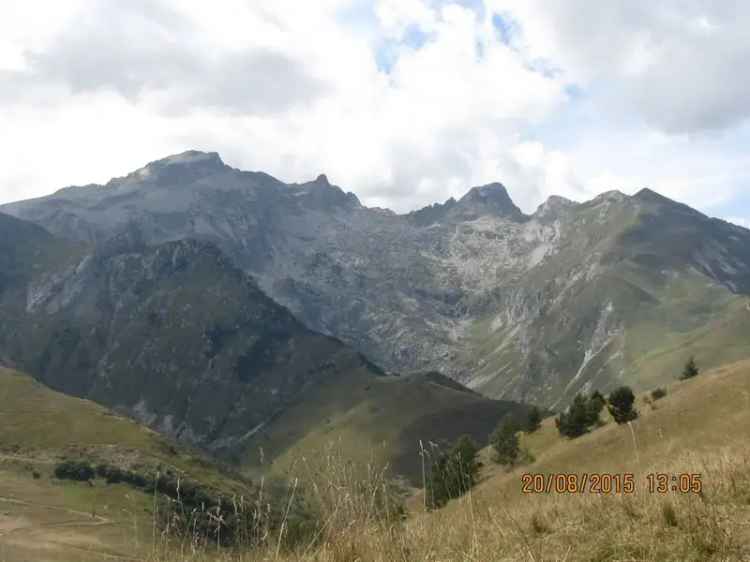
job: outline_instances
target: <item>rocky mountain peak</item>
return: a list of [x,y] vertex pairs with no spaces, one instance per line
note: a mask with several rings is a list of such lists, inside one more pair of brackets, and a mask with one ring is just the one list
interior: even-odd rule
[[155,162],[167,165],[193,165],[197,163],[207,163],[219,167],[224,167],[225,165],[223,161],[217,152],[205,152],[193,150],[189,150],[182,153],[171,155],[157,161]]
[[471,188],[457,203],[456,210],[463,218],[474,218],[485,215],[507,216],[518,219],[523,217],[523,213],[514,203],[510,197],[505,187],[500,183],[495,182],[490,184]]
[[606,202],[611,203],[618,203],[627,200],[629,196],[618,190],[610,190],[600,194],[591,201],[594,203]]
[[706,217],[702,213],[684,204],[669,198],[648,188],[643,188],[632,197],[632,200],[638,203],[641,209],[649,209],[653,212],[658,212],[662,214],[662,220],[682,220],[678,218],[690,217],[694,218],[701,217]]
[[360,207],[361,203],[355,194],[350,192],[346,192],[338,186],[331,184],[328,178],[325,174],[320,174],[315,180],[298,186],[302,189],[299,193],[310,207],[322,210],[331,210],[339,206],[350,207]]
[[645,202],[660,203],[667,203],[676,204],[678,203],[656,192],[649,188],[643,188],[634,195],[633,198],[639,201]]
[[576,202],[563,197],[554,195],[549,197],[546,201],[539,206],[534,214],[535,218],[552,218],[558,216],[559,214],[576,206]]
[[492,183],[481,186],[472,187],[460,200],[461,201],[475,200],[494,201],[505,203],[513,203],[504,185],[498,182],[494,182]]
[[146,181],[150,182],[163,183],[194,181],[203,177],[226,171],[229,167],[224,163],[217,152],[205,152],[190,150],[185,152],[168,156],[150,163],[127,176],[124,180]]

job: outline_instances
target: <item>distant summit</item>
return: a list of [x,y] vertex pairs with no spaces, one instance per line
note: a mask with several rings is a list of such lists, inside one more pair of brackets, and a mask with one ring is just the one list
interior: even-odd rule
[[123,178],[113,180],[107,185],[137,181],[164,183],[178,183],[182,181],[194,181],[202,177],[225,171],[230,169],[216,152],[205,152],[190,150],[185,152],[169,156],[152,162]]
[[361,206],[360,201],[354,193],[346,192],[336,185],[331,184],[326,174],[320,173],[314,181],[301,184],[298,185],[300,200],[307,204],[311,208],[315,208],[324,211],[329,211],[340,207],[347,208],[356,208]]
[[621,203],[629,199],[628,195],[620,191],[615,189],[601,193],[590,201],[595,204],[604,202],[609,203]]
[[483,186],[473,187],[458,201],[454,212],[459,215],[464,219],[486,215],[504,216],[514,219],[520,219],[524,218],[524,214],[514,203],[510,197],[505,187],[500,183],[491,183]]
[[524,214],[515,204],[510,197],[505,187],[500,183],[497,182],[471,188],[466,194],[457,201],[452,197],[442,204],[437,203],[412,212],[406,215],[416,225],[426,226],[437,222],[448,221],[460,221],[473,220],[482,216],[491,216],[508,218],[514,221],[520,221],[526,218]]
[[547,218],[555,216],[563,212],[576,206],[578,203],[563,197],[554,195],[549,197],[546,201],[539,206],[534,214],[534,217],[539,218]]

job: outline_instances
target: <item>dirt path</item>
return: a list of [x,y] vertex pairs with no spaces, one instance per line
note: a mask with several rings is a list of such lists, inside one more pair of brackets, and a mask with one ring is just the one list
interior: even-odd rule
[[[81,522],[81,526],[98,526],[113,523],[110,519],[100,516],[80,511],[62,507],[36,503],[9,497],[0,496],[0,502],[31,507],[41,508],[46,510],[63,512],[81,517],[85,517],[94,520],[89,522]],[[56,524],[51,524],[48,526],[58,526],[68,523],[58,523]],[[0,537],[4,535],[0,532]]]
[[0,453],[0,460],[34,463],[35,464],[54,464],[58,461],[51,459],[46,459],[6,454]]
[[[0,504],[9,504],[63,513],[77,517],[73,520],[44,524],[21,524],[17,526],[11,526],[5,530],[0,526],[0,541],[11,537],[17,545],[27,542],[31,549],[38,545],[38,538],[33,536],[41,531],[52,531],[52,537],[45,536],[43,542],[59,546],[63,549],[71,549],[82,553],[84,552],[101,558],[125,561],[136,561],[140,559],[128,555],[112,553],[98,548],[81,546],[54,539],[54,529],[65,529],[64,533],[69,534],[69,529],[89,529],[113,524],[113,521],[105,517],[63,507],[32,502],[9,497],[0,496]],[[33,535],[26,541],[18,537],[25,534]],[[28,520],[21,517],[21,521]]]

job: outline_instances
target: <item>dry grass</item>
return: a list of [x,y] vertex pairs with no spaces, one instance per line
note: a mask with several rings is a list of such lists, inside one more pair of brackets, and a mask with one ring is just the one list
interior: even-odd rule
[[[290,471],[292,486],[279,498],[264,484],[258,498],[234,498],[239,511],[253,526],[235,548],[220,547],[218,537],[153,529],[154,546],[147,562],[350,562],[431,561],[481,562],[504,561],[549,562],[657,562],[750,561],[750,362],[704,374],[695,380],[673,385],[658,404],[639,402],[642,416],[631,428],[610,424],[572,442],[558,438],[550,421],[524,441],[538,460],[532,465],[509,472],[487,465],[482,482],[468,495],[435,512],[425,513],[419,500],[410,499],[411,513],[404,517],[398,502],[403,490],[372,465],[349,462],[330,449],[299,461]],[[636,488],[634,495],[556,494],[523,495],[520,491],[522,471],[546,473],[563,472],[634,472]],[[652,472],[702,474],[702,494],[650,493],[646,487],[646,474]]]
[[[313,540],[301,545],[276,538],[260,548],[232,551],[198,550],[187,556],[173,556],[174,550],[157,552],[151,562],[224,562],[297,561],[320,562],[460,561],[471,562],[512,561],[543,562],[661,562],[750,561],[750,408],[746,408],[750,382],[750,364],[746,362],[708,373],[692,381],[674,384],[656,408],[640,400],[641,418],[630,427],[611,424],[573,442],[558,438],[549,419],[542,429],[524,440],[538,460],[532,465],[508,472],[487,464],[482,482],[472,493],[436,512],[424,513],[419,498],[410,499],[411,515],[402,519],[392,512],[374,509],[373,494],[390,498],[395,493],[380,472],[363,473],[332,455],[323,456],[317,470],[299,470],[298,489],[314,489],[318,524]],[[546,473],[563,472],[630,472],[635,475],[636,489],[634,495],[558,494],[522,495],[520,475],[525,471]],[[653,472],[702,474],[702,494],[649,493],[645,474]]]
[[175,556],[175,549],[158,549],[152,562],[192,561],[197,562],[313,561],[318,562],[464,561],[468,562],[513,561],[545,562],[560,561],[666,561],[750,561],[750,448],[740,451],[726,451],[711,456],[687,455],[653,469],[671,473],[686,472],[704,474],[705,484],[702,494],[651,494],[645,487],[645,474],[637,475],[638,486],[634,495],[543,495],[492,501],[471,494],[438,512],[416,514],[405,521],[382,508],[380,492],[389,485],[375,472],[368,483],[351,480],[352,472],[343,464],[331,464],[327,481],[312,484],[322,518],[312,541],[291,548],[277,536],[264,547],[239,551],[209,549],[184,551]]

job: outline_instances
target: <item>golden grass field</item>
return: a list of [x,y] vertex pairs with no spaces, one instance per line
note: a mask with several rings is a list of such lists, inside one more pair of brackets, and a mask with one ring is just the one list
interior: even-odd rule
[[[587,435],[573,441],[559,438],[552,419],[545,420],[540,431],[522,437],[522,443],[536,458],[532,464],[509,471],[491,463],[486,449],[480,482],[471,493],[436,512],[424,512],[419,493],[407,499],[408,517],[378,517],[373,501],[389,484],[381,471],[371,470],[368,481],[363,483],[361,473],[328,449],[315,458],[290,464],[289,474],[306,489],[321,516],[313,541],[288,548],[282,535],[269,536],[265,546],[253,549],[222,549],[153,533],[148,520],[147,497],[137,498],[117,486],[87,488],[85,484],[62,485],[44,475],[36,481],[29,475],[27,465],[43,466],[20,460],[5,460],[0,468],[0,521],[0,562],[125,559],[129,556],[151,562],[262,561],[410,561],[648,562],[750,561],[750,361],[744,361],[704,373],[690,381],[672,383],[665,398],[648,404],[644,395],[638,398],[640,418],[627,427],[609,422]],[[525,473],[634,473],[636,486],[634,494],[521,494],[521,475]],[[702,474],[702,494],[650,493],[645,486],[647,472]],[[113,516],[113,508],[99,507],[91,517],[93,503],[125,509],[131,500],[136,516]],[[7,502],[9,496],[24,504]]]
[[[673,383],[666,397],[650,405],[639,397],[640,418],[629,427],[610,423],[573,442],[559,438],[552,419],[546,420],[541,430],[521,440],[537,459],[534,463],[509,472],[491,464],[487,450],[483,454],[486,460],[482,481],[471,493],[436,512],[424,513],[418,495],[409,501],[410,514],[405,522],[374,520],[365,509],[351,504],[367,503],[367,497],[356,498],[355,488],[332,463],[328,481],[317,484],[323,490],[330,522],[322,531],[317,545],[287,553],[272,548],[241,553],[200,552],[192,556],[175,557],[167,550],[155,554],[153,560],[330,561],[436,561],[621,562],[630,561],[750,561],[750,362],[742,362],[708,372],[691,381]],[[522,495],[521,476],[524,472],[557,473],[634,473],[637,486],[633,495],[559,494]],[[653,472],[702,474],[703,494],[651,493],[646,488],[646,473]]]

